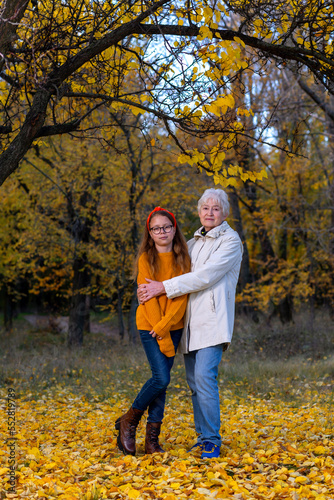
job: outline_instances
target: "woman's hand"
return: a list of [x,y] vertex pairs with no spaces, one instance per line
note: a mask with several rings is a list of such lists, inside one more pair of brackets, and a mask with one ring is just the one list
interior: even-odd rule
[[151,334],[153,338],[157,337],[158,340],[162,340],[162,337],[157,336],[156,332],[153,330],[149,332],[150,336]]
[[148,283],[146,284],[141,284],[138,286],[137,295],[140,304],[143,304],[152,298],[166,293],[165,290],[163,283],[145,278]]

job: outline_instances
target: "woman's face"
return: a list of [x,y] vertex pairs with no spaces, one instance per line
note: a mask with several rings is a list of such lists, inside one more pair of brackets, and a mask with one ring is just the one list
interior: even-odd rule
[[199,216],[201,223],[204,227],[205,231],[208,231],[220,225],[227,217],[223,215],[223,211],[220,205],[215,200],[209,199],[202,205],[199,211]]
[[169,218],[165,216],[159,214],[151,217],[149,225],[150,229],[150,234],[159,252],[159,247],[164,251],[171,251],[172,247],[172,243],[175,233],[175,228]]

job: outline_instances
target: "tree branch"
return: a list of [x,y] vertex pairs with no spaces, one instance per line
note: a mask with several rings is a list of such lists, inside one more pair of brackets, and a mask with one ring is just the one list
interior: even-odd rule
[[[43,87],[40,87],[35,94],[32,105],[18,134],[7,148],[0,156],[1,165],[0,174],[0,185],[4,182],[9,175],[17,168],[19,163],[30,147],[34,139],[38,136],[46,118],[47,109],[51,96],[57,92],[57,89],[63,82],[83,65],[108,48],[118,43],[126,37],[131,35],[139,23],[171,0],[161,0],[154,3],[148,8],[133,20],[123,24],[103,37],[90,44],[76,55],[69,59],[59,67],[56,67],[45,80]],[[26,0],[17,0],[25,5]]]
[[333,122],[334,120],[334,109],[325,102],[320,96],[320,95],[315,92],[308,86],[303,78],[299,76],[296,77],[298,83],[300,87],[325,113]]
[[0,134],[8,134],[12,132],[12,128],[9,124],[9,126],[0,126]]
[[6,55],[12,43],[16,38],[16,32],[19,24],[24,14],[30,0],[3,0],[2,4],[0,8],[0,73],[4,67]]
[[[319,60],[331,68],[334,68],[334,59],[324,56],[321,52],[309,50],[299,46],[282,45],[266,42],[258,38],[247,35],[238,31],[228,30],[211,29],[214,38],[226,41],[234,41],[237,37],[248,46],[260,51],[273,57],[277,57],[283,60],[291,60],[299,62],[310,68],[312,72],[318,72],[320,68]],[[170,25],[159,25],[139,24],[133,34],[152,35],[170,35],[188,37],[197,37],[200,33],[200,27],[194,25],[190,26]],[[322,68],[323,73],[333,80],[333,69],[327,69],[324,65]]]

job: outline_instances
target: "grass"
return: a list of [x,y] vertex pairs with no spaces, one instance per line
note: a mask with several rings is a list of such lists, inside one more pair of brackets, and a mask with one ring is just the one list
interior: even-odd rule
[[[196,439],[190,398],[182,357],[176,357],[169,389],[161,441],[167,452],[159,457],[149,457],[144,453],[145,417],[139,425],[136,457],[124,457],[116,445],[117,434],[114,429],[115,420],[125,411],[150,373],[145,355],[140,344],[132,345],[126,340],[121,343],[113,324],[94,325],[94,333],[86,334],[83,348],[68,350],[65,335],[47,327],[33,327],[22,317],[16,319],[12,334],[0,333],[0,394],[9,394],[8,388],[13,388],[18,401],[16,427],[18,432],[17,465],[20,475],[17,485],[17,498],[56,498],[88,500],[107,498],[195,498],[235,498],[253,498],[315,498],[332,498],[333,486],[330,481],[333,468],[334,340],[333,324],[325,314],[318,315],[314,324],[317,337],[316,348],[310,348],[315,335],[303,314],[291,325],[253,323],[246,317],[238,316],[232,346],[224,355],[219,378],[223,443],[221,457],[213,463],[186,452]],[[10,450],[0,456],[1,478],[9,479],[4,473]],[[8,433],[7,415],[3,411],[2,431]],[[0,488],[0,499],[8,494]]]
[[[15,321],[12,333],[1,332],[0,347],[0,386],[15,386],[17,392],[21,391],[33,398],[38,397],[46,388],[71,387],[78,393],[104,400],[116,392],[122,397],[132,399],[141,385],[148,377],[150,373],[144,352],[139,341],[135,346],[126,341],[120,342],[113,323],[101,325],[101,332],[95,324],[94,333],[86,334],[83,348],[68,350],[65,335],[45,327],[32,327],[22,316]],[[315,398],[319,393],[325,394],[333,403],[334,353],[334,327],[329,317],[323,311],[316,316],[313,329],[310,329],[307,313],[300,314],[293,324],[283,326],[279,321],[268,324],[264,321],[255,324],[246,317],[237,317],[234,337],[231,347],[224,355],[219,378],[220,386],[232,391],[236,396],[255,395],[268,399],[278,397],[295,404],[303,400],[303,392],[298,389],[306,384],[314,391]],[[175,361],[170,392],[187,391],[182,357],[178,355]]]

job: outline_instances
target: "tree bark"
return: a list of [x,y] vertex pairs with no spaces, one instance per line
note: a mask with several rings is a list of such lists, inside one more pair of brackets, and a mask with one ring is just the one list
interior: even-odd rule
[[85,322],[89,313],[87,310],[86,293],[84,293],[80,290],[87,289],[90,285],[90,273],[87,264],[87,259],[85,254],[75,257],[73,269],[74,274],[73,281],[72,293],[69,316],[68,341],[68,347],[82,346],[83,342]]
[[129,338],[131,343],[135,344],[137,339],[136,313],[137,307],[138,307],[137,290],[137,285],[135,282],[133,285],[132,295],[128,319],[128,324]]
[[125,328],[124,324],[123,309],[123,303],[124,289],[125,288],[120,285],[119,279],[117,279],[115,284],[117,291],[117,311],[118,327],[118,331],[121,341],[124,339]]
[[6,56],[13,42],[16,40],[17,36],[16,32],[30,0],[3,0],[0,10],[0,73],[5,65]]
[[[84,333],[91,333],[90,311],[91,300],[91,297],[88,293],[86,296],[86,310],[84,328]],[[91,284],[91,278],[90,276],[89,285]]]
[[7,332],[11,332],[13,328],[14,305],[14,302],[11,295],[8,291],[8,289],[6,285],[5,284],[3,288],[4,304],[4,323],[5,331]]
[[[80,195],[79,207],[86,209],[88,205],[90,205],[88,217],[81,217],[75,209],[71,190],[67,194],[67,207],[70,223],[68,229],[74,239],[75,245],[75,254],[73,264],[73,275],[72,294],[69,315],[69,325],[67,342],[70,347],[75,346],[81,346],[83,342],[84,329],[89,315],[89,311],[87,297],[87,292],[91,283],[91,276],[87,254],[82,248],[90,242],[91,230],[96,213],[99,198],[97,195],[92,204],[92,192],[87,190]],[[93,180],[91,184],[92,190],[95,191],[100,188],[102,181],[102,175],[98,174]]]
[[[280,319],[283,324],[291,322],[293,319],[293,311],[291,294],[287,292],[287,294],[279,303],[277,308]],[[278,252],[278,258],[286,261],[288,256],[287,253],[287,246],[288,238],[287,240],[286,219],[286,215],[283,218],[282,228],[279,235]]]
[[236,231],[237,231],[242,241],[244,250],[239,279],[240,286],[242,291],[247,284],[253,282],[252,275],[250,270],[249,255],[248,248],[246,238],[244,232],[238,198],[235,188],[234,187],[229,189],[229,198],[230,206],[232,211],[232,215]]

